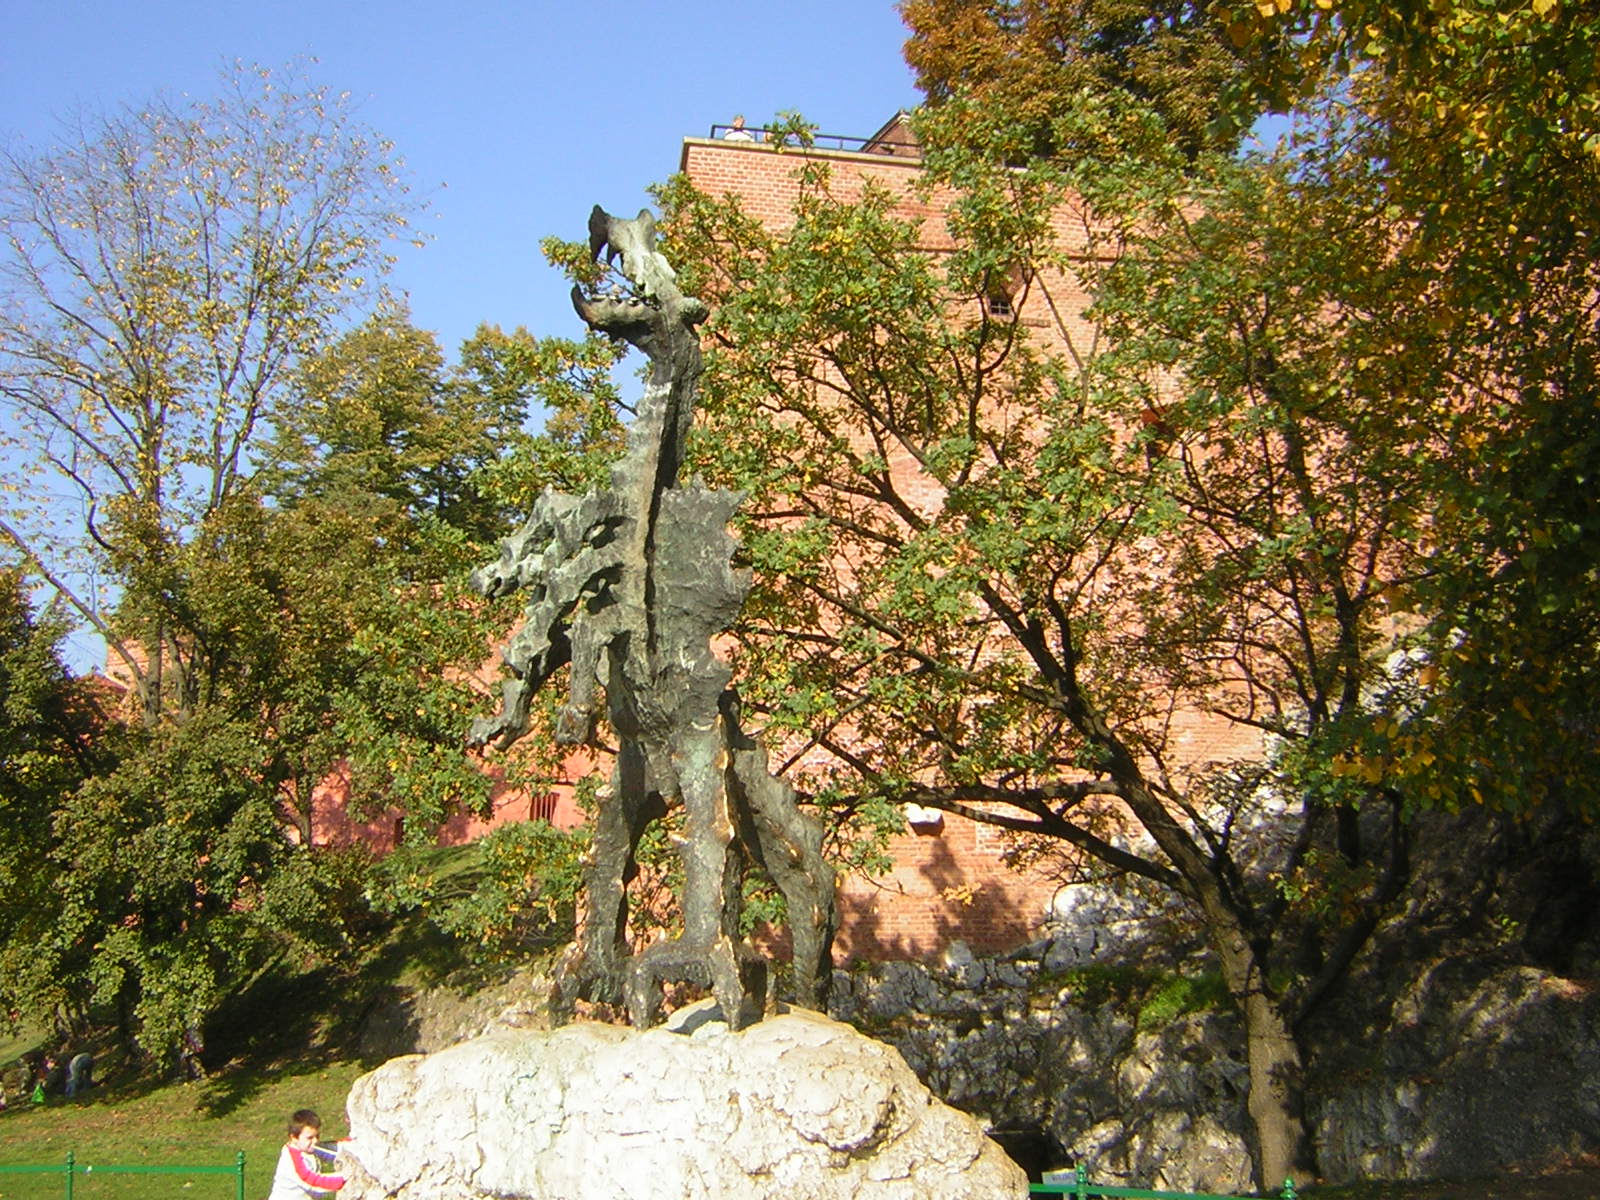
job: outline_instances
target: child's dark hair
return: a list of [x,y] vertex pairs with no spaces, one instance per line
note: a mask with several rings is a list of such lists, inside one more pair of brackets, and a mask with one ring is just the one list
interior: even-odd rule
[[304,1129],[309,1128],[320,1130],[322,1124],[318,1115],[315,1111],[308,1109],[301,1109],[295,1111],[290,1117],[288,1123],[288,1135],[291,1139],[297,1137]]

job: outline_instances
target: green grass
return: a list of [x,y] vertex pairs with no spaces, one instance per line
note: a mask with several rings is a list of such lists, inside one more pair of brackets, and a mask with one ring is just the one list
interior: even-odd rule
[[[207,1027],[207,1060],[222,1066],[204,1081],[183,1082],[126,1064],[108,1027],[86,1045],[96,1054],[95,1087],[73,1100],[55,1094],[41,1107],[9,1094],[10,1108],[0,1112],[0,1166],[63,1166],[70,1150],[79,1169],[73,1176],[73,1200],[236,1200],[237,1180],[233,1175],[130,1175],[81,1173],[85,1165],[231,1167],[244,1151],[246,1200],[259,1200],[267,1194],[291,1111],[311,1107],[322,1116],[324,1140],[346,1135],[345,1100],[355,1078],[378,1063],[357,1061],[356,1046],[360,1018],[376,1000],[398,983],[427,983],[464,970],[459,949],[432,924],[414,913],[375,933],[359,961],[340,965],[278,963],[229,1000]],[[0,1200],[58,1200],[66,1195],[64,1174],[16,1174],[0,1171]],[[52,1048],[39,1030],[21,1029],[0,1037],[0,1064],[15,1064],[20,1054]],[[463,856],[440,855],[440,869],[460,870]]]
[[[246,1153],[246,1198],[256,1200],[267,1194],[289,1113],[300,1107],[314,1108],[324,1118],[323,1138],[334,1138],[345,1134],[344,1102],[352,1082],[365,1068],[353,1061],[289,1064],[279,1068],[245,1068],[211,1080],[183,1083],[98,1086],[74,1101],[54,1096],[47,1105],[16,1104],[0,1114],[0,1165],[60,1165],[71,1150],[78,1165],[230,1166],[241,1149]],[[177,1195],[202,1200],[234,1200],[236,1184],[232,1176],[107,1175],[100,1179],[79,1173],[74,1179],[74,1200],[169,1200]],[[0,1200],[52,1200],[65,1195],[63,1175],[19,1175],[0,1172]]]
[[1136,1024],[1140,1030],[1159,1030],[1182,1016],[1192,1012],[1224,1009],[1232,1002],[1219,971],[1202,971],[1195,974],[1177,973],[1155,977],[1140,1002]]

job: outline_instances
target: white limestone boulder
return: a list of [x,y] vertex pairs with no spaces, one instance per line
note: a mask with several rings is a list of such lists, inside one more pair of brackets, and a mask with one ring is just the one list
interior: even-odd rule
[[432,1054],[398,1058],[357,1080],[349,1096],[351,1179],[340,1200],[536,1200],[609,1200],[662,1197],[794,1200],[999,1200],[1027,1195],[1026,1176],[970,1117],[935,1100],[894,1049],[823,1016],[797,1011],[769,1018],[735,1034],[719,1022],[703,1023],[690,1035],[664,1028],[643,1032],[582,1022],[552,1031],[502,1029]]

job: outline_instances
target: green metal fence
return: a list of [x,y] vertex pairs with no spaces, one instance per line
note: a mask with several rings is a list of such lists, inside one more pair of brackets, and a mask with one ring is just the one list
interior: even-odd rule
[[[1187,1193],[1095,1184],[1088,1180],[1086,1167],[1079,1165],[1070,1173],[1071,1178],[1062,1178],[1070,1172],[1047,1172],[1046,1182],[1030,1184],[1030,1195],[1068,1197],[1072,1200],[1089,1200],[1093,1198],[1125,1198],[1129,1200],[1242,1200],[1237,1197],[1198,1193]],[[1277,1200],[1299,1200],[1292,1180],[1285,1180]]]
[[244,1170],[245,1166],[245,1153],[239,1150],[234,1164],[226,1166],[162,1166],[99,1164],[79,1164],[73,1153],[69,1151],[62,1165],[0,1165],[0,1174],[54,1174],[62,1176],[65,1200],[74,1200],[74,1178],[78,1176],[135,1175],[232,1175],[236,1177],[236,1200],[244,1200],[245,1194]]

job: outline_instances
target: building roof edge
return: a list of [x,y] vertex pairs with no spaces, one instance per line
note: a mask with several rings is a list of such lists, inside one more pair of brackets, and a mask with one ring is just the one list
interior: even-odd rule
[[778,147],[759,143],[700,137],[683,137],[678,172],[686,171],[688,150],[692,146],[699,146],[719,148],[738,153],[784,154],[801,158],[824,158],[920,169],[924,165],[921,156],[912,157],[876,152],[853,151],[818,147],[800,148],[792,146]]

